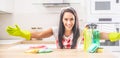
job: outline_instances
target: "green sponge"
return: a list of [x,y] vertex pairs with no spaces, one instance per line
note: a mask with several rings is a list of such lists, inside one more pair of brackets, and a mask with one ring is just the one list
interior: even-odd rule
[[92,44],[88,49],[89,54],[90,53],[92,53],[96,52],[96,51],[99,47],[100,46],[96,44]]

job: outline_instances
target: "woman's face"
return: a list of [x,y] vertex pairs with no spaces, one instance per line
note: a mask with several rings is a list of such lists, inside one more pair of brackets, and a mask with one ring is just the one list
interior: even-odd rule
[[72,13],[68,12],[65,12],[63,16],[63,19],[62,20],[66,31],[71,31],[75,23],[75,17]]

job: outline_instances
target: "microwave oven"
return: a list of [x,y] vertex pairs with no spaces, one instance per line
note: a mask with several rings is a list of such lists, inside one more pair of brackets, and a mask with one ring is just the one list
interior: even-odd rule
[[107,14],[111,13],[114,14],[120,14],[120,0],[90,0],[90,7],[91,11],[89,11],[93,14],[102,14],[100,13]]

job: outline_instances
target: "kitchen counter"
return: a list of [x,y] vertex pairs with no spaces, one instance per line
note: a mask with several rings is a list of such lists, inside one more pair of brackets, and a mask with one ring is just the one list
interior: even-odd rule
[[47,41],[35,40],[31,41],[33,40],[29,41],[25,40],[0,40],[0,49],[2,49],[6,48],[6,49],[12,46],[14,46],[20,44],[55,44],[55,41]]
[[23,40],[0,40],[0,49],[6,49],[10,47],[21,43]]
[[22,42],[24,40],[0,40],[0,44],[16,44]]
[[10,49],[6,50],[2,50],[2,52],[0,49],[0,58],[11,58],[9,57],[16,58],[117,58],[115,56],[108,52],[107,51],[102,53],[87,53],[80,49],[53,49],[53,52],[49,53],[47,53],[35,54],[25,53],[26,49]]
[[[115,52],[115,50],[118,51],[116,49],[120,50],[119,49],[119,47],[113,47],[113,48],[109,46],[107,47],[103,46],[104,50],[104,52],[102,53],[88,53],[83,51],[83,45],[78,45],[79,48],[77,49],[56,49],[56,44],[52,44],[55,42],[50,42],[48,43],[40,41],[21,41],[23,42],[19,42],[18,44],[7,47],[3,49],[0,48],[0,58],[11,58],[9,57],[16,58],[25,58],[23,57],[30,58],[34,58],[32,57],[37,58],[41,58],[39,57],[46,58],[120,58],[119,55],[120,52]],[[49,48],[53,49],[53,52],[49,53],[37,54],[29,54],[24,52],[31,46],[38,46],[39,45],[44,45],[48,47]],[[114,49],[114,52],[110,51]]]
[[117,57],[115,58],[120,58],[120,46],[100,46],[103,47],[105,51],[110,51],[108,52],[113,53],[111,54]]

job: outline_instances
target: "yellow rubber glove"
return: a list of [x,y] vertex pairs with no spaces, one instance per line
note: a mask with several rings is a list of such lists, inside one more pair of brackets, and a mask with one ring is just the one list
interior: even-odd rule
[[120,33],[114,32],[110,32],[112,33],[108,33],[110,34],[108,35],[111,42],[117,41],[120,40]]
[[6,30],[9,34],[10,35],[15,36],[19,36],[25,38],[27,39],[25,40],[30,40],[30,32],[26,30],[22,30],[17,26],[19,25],[15,25],[15,27],[9,26],[6,28]]

